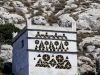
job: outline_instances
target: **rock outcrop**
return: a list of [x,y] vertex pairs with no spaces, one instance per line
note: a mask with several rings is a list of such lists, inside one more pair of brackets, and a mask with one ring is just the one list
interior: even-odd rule
[[[1,0],[0,3],[0,24],[11,23],[12,23],[17,27],[21,29],[24,28],[26,19],[31,18],[32,18],[32,24],[38,25],[43,25],[47,26],[50,25],[66,27],[71,27],[71,26],[76,24],[77,28],[77,35],[79,35],[77,41],[78,39],[78,53],[79,51],[78,58],[78,65],[79,75],[90,73],[94,73],[94,72],[99,75],[100,73],[99,68],[100,70],[100,66],[96,68],[96,67],[99,64],[96,64],[96,60],[98,63],[100,59],[100,23],[100,0],[24,0],[26,1],[22,0]],[[1,57],[8,61],[8,57],[10,57],[12,56],[9,56],[9,52],[10,54],[12,49],[10,49],[9,50],[8,45],[3,46],[2,44],[2,47],[0,57]],[[96,66],[94,66],[95,64]],[[7,54],[8,53],[8,56]]]
[[80,14],[79,14],[77,22],[77,28],[80,29],[87,29],[96,28],[100,27],[100,19],[99,21],[100,15],[99,17],[100,13],[99,14],[100,10],[100,9],[93,9],[89,8],[91,9],[86,9],[88,10],[84,12]]
[[46,20],[43,16],[34,16],[32,19],[32,24],[39,25],[48,25],[47,21]]
[[[64,14],[58,17],[58,25],[64,27],[72,27],[72,25],[76,25],[76,24],[75,20],[71,17],[70,18],[69,14]],[[66,16],[66,17],[65,18],[65,16]]]
[[12,62],[12,46],[10,45],[1,45],[1,49],[0,58],[4,59],[4,62]]

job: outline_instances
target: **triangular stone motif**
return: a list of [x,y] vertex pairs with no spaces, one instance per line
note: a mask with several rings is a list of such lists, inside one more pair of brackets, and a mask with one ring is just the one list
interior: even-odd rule
[[49,38],[48,33],[46,33],[45,36],[45,38]]
[[63,39],[66,40],[67,40],[67,38],[65,34],[63,34]]
[[37,57],[41,57],[40,53]]
[[40,67],[42,67],[42,63],[43,63],[41,59],[40,58],[35,66]]
[[51,40],[50,43],[49,47],[50,51],[55,51],[55,48]]
[[69,61],[67,60],[63,61],[65,62],[64,68],[66,69],[70,69],[71,67],[71,65]]
[[60,50],[63,51],[64,50],[64,46],[62,42],[61,41],[59,48],[59,52]]
[[39,50],[44,50],[45,47],[42,41],[41,42],[39,46]]
[[36,50],[38,50],[38,46],[36,44],[35,49]]
[[37,38],[41,38],[41,36],[39,32],[38,31],[35,37]]

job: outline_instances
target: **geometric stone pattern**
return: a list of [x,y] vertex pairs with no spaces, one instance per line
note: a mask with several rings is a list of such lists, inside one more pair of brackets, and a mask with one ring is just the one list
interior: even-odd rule
[[48,68],[55,67],[57,69],[70,69],[71,67],[71,65],[68,59],[68,56],[64,59],[63,55],[56,55],[56,57],[53,56],[55,55],[50,56],[49,54],[44,54],[41,59],[41,55],[40,54],[36,57],[39,57],[39,59],[35,66],[38,67],[43,67]]
[[36,32],[38,33],[36,34],[35,38],[39,38],[50,39],[63,40],[67,40],[67,36],[66,38],[65,34],[61,35],[57,35],[57,33],[54,34],[56,35],[48,35],[47,31],[45,34],[40,34],[40,32]]
[[35,40],[36,47],[35,45],[35,50],[44,51],[48,51],[52,52],[50,51],[55,52],[67,52],[68,49],[69,51],[68,46],[69,45],[68,41],[63,41],[65,42],[59,41],[58,43],[58,40],[53,42],[51,41],[47,41],[47,40],[43,42],[42,40]]

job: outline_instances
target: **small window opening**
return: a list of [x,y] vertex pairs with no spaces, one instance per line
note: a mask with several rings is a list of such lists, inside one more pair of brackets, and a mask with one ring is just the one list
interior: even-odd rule
[[22,44],[21,47],[22,49],[24,46],[24,40],[22,40],[21,43]]

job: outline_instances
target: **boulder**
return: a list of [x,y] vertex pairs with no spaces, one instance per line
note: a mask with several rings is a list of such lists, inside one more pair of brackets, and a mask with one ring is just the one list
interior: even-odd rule
[[100,53],[100,48],[96,48],[98,49],[95,49],[95,54],[96,52],[98,56]]
[[13,5],[15,8],[17,12],[22,13],[24,14],[28,12],[27,7],[25,7],[23,3],[19,1],[13,1]]
[[75,0],[68,0],[66,1],[67,5],[68,5],[72,4],[74,1]]
[[0,24],[3,24],[3,20],[4,19],[0,18]]
[[15,7],[24,7],[24,3],[23,5],[22,2],[18,1],[13,1],[14,8]]
[[93,72],[94,71],[93,67],[92,67],[89,65],[83,64],[82,66],[82,70],[83,68],[86,72],[90,71]]
[[49,0],[37,0],[37,2],[49,2]]
[[100,40],[96,40],[98,39],[94,40],[93,41],[93,45],[98,45],[99,47],[100,43]]
[[10,45],[5,44],[7,45],[1,45],[1,51],[0,58],[4,59],[4,61],[8,62],[12,62],[12,46]]
[[85,63],[79,60],[77,60],[78,66],[82,66],[81,65]]
[[47,21],[46,20],[43,16],[34,16],[32,19],[32,24],[37,25],[48,25]]
[[83,61],[81,62],[86,62],[91,63],[91,59],[87,57],[84,56],[80,56],[79,58],[78,56],[78,60]]
[[25,20],[24,19],[22,16],[15,14],[5,14],[1,16],[5,23],[18,23],[20,20],[20,22]]
[[96,28],[100,27],[100,12],[99,14],[100,9],[86,9],[88,10],[78,15],[77,26],[78,29],[86,29],[91,27],[92,28]]
[[13,6],[12,1],[5,1],[3,5],[4,8],[11,10],[13,10]]
[[95,50],[95,46],[93,46],[89,45],[88,47],[87,45],[87,51],[90,53]]
[[78,67],[78,75],[81,75],[85,72],[87,71],[82,68],[83,67]]
[[1,49],[4,50],[12,50],[12,46],[10,45],[1,45]]
[[[94,75],[93,73],[95,72],[95,66],[94,61],[93,61],[89,58],[84,56],[80,56],[79,58],[78,56],[78,74],[80,75],[84,75],[82,74],[88,75],[89,73],[89,72]],[[85,74],[86,73],[88,74]]]
[[91,29],[91,27],[89,25],[88,21],[84,19],[79,19],[76,21],[77,29]]
[[46,6],[51,7],[51,4],[53,3],[43,2],[39,2],[41,1],[34,3],[33,7],[45,7]]
[[100,36],[98,35],[93,36],[95,37],[87,37],[81,40],[83,40],[83,41],[79,43],[79,47],[81,50],[82,51],[83,51],[83,47],[86,43],[90,44],[90,43],[95,46],[95,45],[99,46],[100,44]]
[[9,13],[5,8],[1,7],[0,8],[0,16],[4,14],[8,14]]
[[55,3],[59,3],[59,0],[49,0],[49,2]]
[[3,8],[4,7],[9,7],[10,2],[8,1],[4,2]]
[[90,3],[89,6],[90,8],[95,9],[100,9],[100,4],[98,3]]
[[71,4],[71,6],[70,4],[71,8],[75,8],[79,7],[75,4]]
[[64,15],[60,15],[58,18],[58,25],[62,27],[72,27],[72,25],[76,25],[76,22],[73,18],[69,16],[71,14],[62,14]]

